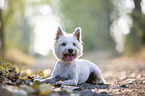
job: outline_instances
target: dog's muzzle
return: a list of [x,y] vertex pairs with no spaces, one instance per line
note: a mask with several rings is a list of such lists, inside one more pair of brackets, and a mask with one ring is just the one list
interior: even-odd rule
[[68,49],[68,52],[64,53],[64,55],[63,59],[66,61],[72,61],[75,57],[75,50],[71,49]]

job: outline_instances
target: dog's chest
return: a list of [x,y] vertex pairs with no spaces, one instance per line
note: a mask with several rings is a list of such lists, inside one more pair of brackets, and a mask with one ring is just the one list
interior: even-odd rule
[[71,74],[67,73],[66,74],[62,73],[64,74],[60,74],[60,77],[63,79],[61,80],[66,80],[72,78]]
[[73,78],[74,70],[75,70],[75,66],[62,66],[60,69],[60,71],[59,76],[64,79],[69,79]]

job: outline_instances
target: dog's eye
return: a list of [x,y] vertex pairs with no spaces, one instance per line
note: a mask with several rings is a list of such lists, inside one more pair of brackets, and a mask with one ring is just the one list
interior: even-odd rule
[[66,46],[66,43],[62,43],[62,46]]
[[74,46],[77,46],[75,45],[77,44],[73,43]]

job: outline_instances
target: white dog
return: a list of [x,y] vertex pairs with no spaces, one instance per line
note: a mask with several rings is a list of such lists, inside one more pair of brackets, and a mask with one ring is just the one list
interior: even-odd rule
[[44,79],[40,82],[50,83],[54,83],[64,85],[75,85],[87,82],[89,83],[104,84],[106,83],[105,80],[104,80],[100,70],[96,65],[88,61],[84,60],[77,59],[81,56],[82,56],[83,48],[81,42],[81,29],[80,27],[76,28],[74,33],[72,34],[68,34],[64,32],[61,28],[62,27],[58,27],[56,36],[55,47],[54,53],[58,59],[58,60],[54,69],[51,77],[46,79]]

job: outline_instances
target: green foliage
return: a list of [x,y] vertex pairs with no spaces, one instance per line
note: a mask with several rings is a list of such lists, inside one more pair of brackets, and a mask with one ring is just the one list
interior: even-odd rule
[[[5,9],[3,9],[3,17],[2,15],[3,21],[4,31],[5,35],[4,33],[5,39],[5,43],[6,49],[12,48],[17,46],[17,48],[22,50],[26,52],[28,52],[28,48],[30,44],[30,41],[31,31],[29,26],[31,25],[28,25],[27,20],[28,19],[24,18],[24,14],[26,7],[27,1],[25,0],[8,0],[7,3],[7,5]],[[22,44],[26,46],[20,46],[18,45],[23,45]],[[24,39],[25,37],[25,41]]]
[[57,5],[59,9],[57,10],[52,6],[53,7],[55,12],[59,11],[60,12],[56,14],[60,14],[61,20],[61,25],[63,25],[64,29],[67,29],[64,31],[71,32],[75,30],[73,29],[79,26],[82,28],[83,42],[85,43],[84,48],[85,51],[93,50],[97,48],[98,49],[112,49],[114,46],[114,42],[111,37],[109,31],[110,33],[110,25],[111,23],[110,16],[109,16],[112,9],[111,8],[112,6],[111,1],[101,0],[90,0],[92,1],[84,0],[78,0],[76,1],[72,0],[64,1],[66,0],[61,0]]
[[126,50],[124,50],[128,53],[137,52],[144,46],[145,42],[145,30],[144,25],[145,27],[145,21],[144,23],[145,19],[145,15],[140,13],[141,12],[135,11],[134,10],[131,14],[132,20],[133,18],[133,24],[131,30],[130,28],[130,32],[126,37],[125,45],[126,43],[125,47],[126,45]]
[[23,83],[21,82],[27,82],[27,78],[25,77],[23,77],[25,76],[21,74],[21,69],[22,65],[18,68],[16,68],[10,64],[8,63],[4,60],[0,60],[0,62],[2,65],[0,67],[0,76],[4,77],[2,78],[7,78],[6,82],[5,80],[4,82],[11,85],[15,85],[19,86],[19,85]]

